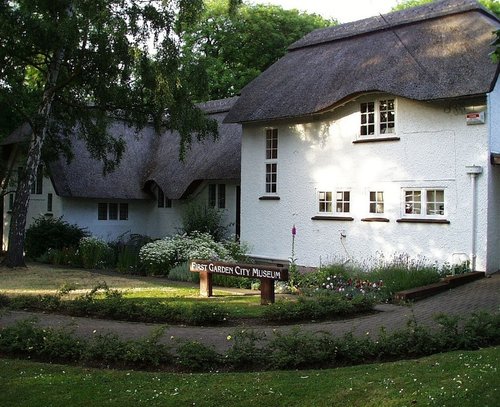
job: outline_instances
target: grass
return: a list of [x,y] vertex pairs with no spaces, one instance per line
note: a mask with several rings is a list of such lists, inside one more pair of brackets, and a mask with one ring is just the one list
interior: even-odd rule
[[500,364],[500,346],[476,351],[462,351],[436,355],[415,360],[332,369],[318,370],[244,373],[177,374],[168,373],[103,370],[31,362],[12,359],[0,359],[0,404],[4,407],[21,405],[26,407],[43,405],[60,406],[133,406],[137,405],[160,406],[329,406],[409,406],[413,405],[477,407],[495,407],[500,397],[500,376],[497,371]]
[[231,318],[257,318],[262,316],[264,310],[260,305],[260,296],[258,291],[253,295],[234,294],[234,290],[222,288],[214,288],[214,297],[210,298],[199,297],[199,286],[195,284],[168,280],[164,278],[126,275],[110,271],[92,271],[81,269],[59,268],[52,266],[40,264],[30,264],[27,269],[23,268],[10,269],[0,266],[0,292],[9,295],[27,294],[31,295],[46,294],[55,294],[63,287],[73,287],[80,296],[83,291],[90,290],[104,281],[110,289],[118,290],[123,293],[124,298],[137,301],[166,302],[184,305],[200,302],[207,302],[221,305]]

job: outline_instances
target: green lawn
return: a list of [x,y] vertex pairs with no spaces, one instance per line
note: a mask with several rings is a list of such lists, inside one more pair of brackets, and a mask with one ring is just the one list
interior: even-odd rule
[[182,303],[207,302],[219,304],[225,308],[230,317],[250,318],[261,317],[264,308],[260,306],[260,294],[257,290],[253,295],[243,295],[236,290],[219,287],[214,288],[214,297],[210,298],[199,297],[199,287],[195,284],[173,281],[159,277],[148,277],[128,275],[110,271],[92,271],[81,269],[62,268],[39,264],[30,264],[27,269],[22,268],[10,269],[0,266],[0,293],[9,295],[30,294],[54,294],[63,287],[73,287],[80,296],[83,290],[88,290],[105,281],[109,288],[121,291],[125,298]]
[[476,351],[462,351],[436,355],[416,360],[324,370],[238,373],[181,374],[150,372],[103,370],[38,363],[11,359],[0,359],[0,403],[3,407],[12,406],[127,406],[143,405],[154,406],[372,406],[460,406],[495,407],[500,399],[500,346]]

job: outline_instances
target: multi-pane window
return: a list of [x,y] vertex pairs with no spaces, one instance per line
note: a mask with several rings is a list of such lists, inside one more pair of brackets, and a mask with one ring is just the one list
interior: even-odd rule
[[395,133],[395,103],[394,99],[385,99],[374,102],[361,103],[360,108],[360,136],[375,136]]
[[[321,213],[350,213],[350,191],[336,191],[335,193],[330,191],[319,191],[318,195],[319,211]],[[335,196],[335,202],[333,199]]]
[[350,191],[337,191],[336,194],[336,212],[341,213],[346,213],[350,212]]
[[266,159],[265,170],[266,168],[265,189],[266,193],[277,193],[277,170],[278,148],[278,129],[266,129]]
[[270,164],[266,164],[266,193],[276,193],[277,191],[277,164],[275,163],[268,163]]
[[172,200],[166,197],[162,190],[158,186],[157,191],[157,204],[158,208],[171,208],[172,206]]
[[444,189],[408,189],[404,191],[404,211],[405,215],[434,216],[442,216],[445,214]]
[[333,206],[332,195],[333,195],[331,191],[320,191],[319,194],[319,212],[332,212],[332,204]]
[[128,203],[98,203],[98,220],[128,220],[129,210]]
[[223,210],[226,206],[226,184],[209,184],[208,193],[208,203],[210,207],[216,207]]
[[379,214],[384,213],[384,198],[383,191],[370,191],[370,194],[369,212],[375,214]]
[[267,129],[266,132],[266,159],[270,160],[271,159],[277,159],[278,149],[278,129]]

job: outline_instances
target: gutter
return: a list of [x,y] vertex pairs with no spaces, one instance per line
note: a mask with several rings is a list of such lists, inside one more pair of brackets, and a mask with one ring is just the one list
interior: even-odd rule
[[473,165],[471,166],[466,166],[466,173],[471,176],[472,186],[472,193],[471,197],[472,201],[472,211],[471,244],[471,271],[474,272],[476,271],[477,247],[477,179],[479,175],[483,172],[483,168],[480,166]]

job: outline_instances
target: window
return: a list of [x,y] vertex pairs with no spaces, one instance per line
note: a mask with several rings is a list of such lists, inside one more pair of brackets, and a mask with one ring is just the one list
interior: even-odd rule
[[109,203],[108,206],[108,210],[109,220],[117,220],[118,218],[118,204],[116,203]]
[[158,208],[171,208],[172,206],[172,200],[166,197],[162,190],[158,187],[157,190],[157,202]]
[[108,213],[107,207],[107,203],[98,203],[98,220],[107,220],[107,211]]
[[319,212],[332,212],[332,192],[324,191],[320,191],[319,194]]
[[128,220],[128,204],[126,203],[120,203],[119,206],[119,219],[122,220]]
[[12,211],[14,207],[15,193],[9,193],[9,203],[8,210],[11,211]]
[[395,99],[386,99],[373,102],[361,103],[360,108],[360,117],[361,121],[360,126],[360,135],[363,136],[375,136],[374,137],[387,134],[395,134]]
[[278,129],[266,129],[266,153],[265,176],[266,174],[265,183],[265,190],[267,194],[273,194],[277,193],[277,170],[278,148]]
[[35,194],[39,195],[43,193],[43,166],[39,165],[37,169],[36,179],[35,180],[31,188],[31,194]]
[[267,129],[266,132],[266,159],[277,159],[278,149],[278,129]]
[[128,220],[128,214],[129,212],[128,203],[98,203],[98,220]]
[[380,214],[384,213],[384,200],[383,191],[370,191],[370,195],[369,212],[375,214]]
[[445,216],[444,189],[408,189],[404,191],[404,216],[434,217]]
[[209,184],[208,195],[209,195],[208,199],[210,207],[216,207],[223,210],[226,206],[226,184]]
[[266,164],[266,193],[276,193],[277,191],[277,165],[276,163],[272,163],[270,164]]
[[350,212],[350,192],[348,191],[337,191],[336,196],[336,212],[341,213],[346,213]]
[[334,193],[330,191],[320,191],[318,195],[319,201],[319,213],[350,213],[350,191],[337,191],[335,194],[335,203],[333,200]]
[[53,195],[52,193],[48,193],[47,198],[47,212],[52,212],[53,208]]

